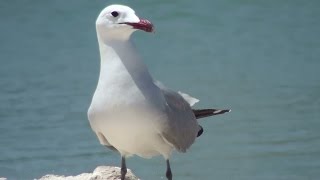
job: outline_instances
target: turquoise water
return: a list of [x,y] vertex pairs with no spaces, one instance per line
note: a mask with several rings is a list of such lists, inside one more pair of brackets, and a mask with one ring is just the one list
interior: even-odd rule
[[[156,34],[150,34],[139,32],[134,35],[134,40],[153,76],[175,90],[182,90],[200,99],[197,108],[214,107],[231,108],[232,112],[226,115],[200,120],[205,132],[192,147],[187,154],[174,153],[171,161],[175,179],[191,180],[198,179],[255,180],[285,180],[318,179],[320,175],[320,26],[320,2],[316,0],[303,1],[299,0],[266,1],[232,0],[223,1],[213,0],[204,0],[200,2],[188,0],[140,1],[119,1],[133,7],[139,15],[152,21],[156,27]],[[0,177],[7,177],[11,179],[33,179],[49,173],[71,175],[92,171],[97,165],[120,165],[119,155],[101,146],[89,126],[86,113],[98,79],[99,57],[94,24],[96,17],[102,8],[112,2],[97,0],[89,1],[67,0],[44,1],[40,0],[1,0],[0,5],[0,172]],[[164,179],[165,163],[161,157],[148,160],[135,157],[127,160],[127,164],[141,179]]]

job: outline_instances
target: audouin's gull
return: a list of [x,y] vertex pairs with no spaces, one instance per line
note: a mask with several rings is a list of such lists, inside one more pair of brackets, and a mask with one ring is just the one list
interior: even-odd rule
[[110,5],[101,11],[96,21],[96,25],[101,61],[100,74],[98,84],[88,111],[89,122],[93,130],[96,134],[101,144],[118,152],[121,154],[121,179],[124,180],[127,171],[125,158],[131,155],[136,155],[146,158],[161,155],[165,158],[167,166],[166,175],[167,179],[172,180],[172,175],[169,162],[170,153],[175,149],[180,152],[185,152],[194,142],[196,138],[202,134],[203,130],[201,126],[197,123],[197,119],[218,114],[222,114],[231,110],[204,109],[200,110],[195,110],[190,107],[200,100],[198,100],[184,93],[173,91],[165,87],[160,83],[153,80],[146,66],[141,59],[130,39],[130,37],[135,30],[142,30],[148,32],[154,32],[154,27],[150,21],[137,17],[134,10],[127,6],[119,5]]

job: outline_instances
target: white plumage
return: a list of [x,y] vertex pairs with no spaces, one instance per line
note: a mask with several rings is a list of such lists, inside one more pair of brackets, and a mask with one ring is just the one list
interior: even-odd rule
[[[97,87],[93,97],[91,105],[88,112],[89,120],[92,128],[103,145],[112,146],[120,152],[122,156],[128,156],[134,154],[144,157],[151,157],[157,155],[163,155],[167,160],[173,148],[184,152],[195,140],[199,127],[190,106],[187,102],[180,94],[170,90],[159,84],[155,84],[146,67],[130,40],[130,36],[136,29],[129,25],[123,23],[138,23],[140,20],[132,9],[128,7],[119,5],[112,5],[103,10],[97,19],[96,24],[101,61],[100,75]],[[196,100],[188,95],[183,94],[193,105]],[[119,17],[114,17],[110,14],[115,11],[119,13]]]

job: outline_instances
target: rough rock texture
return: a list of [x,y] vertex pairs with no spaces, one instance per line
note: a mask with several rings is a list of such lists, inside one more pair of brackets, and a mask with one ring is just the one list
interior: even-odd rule
[[[79,175],[73,176],[68,176],[50,175],[52,174],[46,175],[37,180],[120,180],[120,169],[119,167],[105,166],[99,166],[92,172],[94,173],[84,173]],[[128,169],[127,172],[126,176],[126,180],[139,180],[132,172],[132,171]]]

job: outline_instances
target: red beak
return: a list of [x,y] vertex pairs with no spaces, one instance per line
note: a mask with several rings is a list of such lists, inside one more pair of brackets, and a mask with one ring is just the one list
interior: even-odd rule
[[154,31],[154,27],[152,23],[149,21],[145,19],[139,19],[141,20],[137,23],[122,23],[125,24],[132,26],[135,29],[139,29],[144,31],[147,32],[152,32]]

